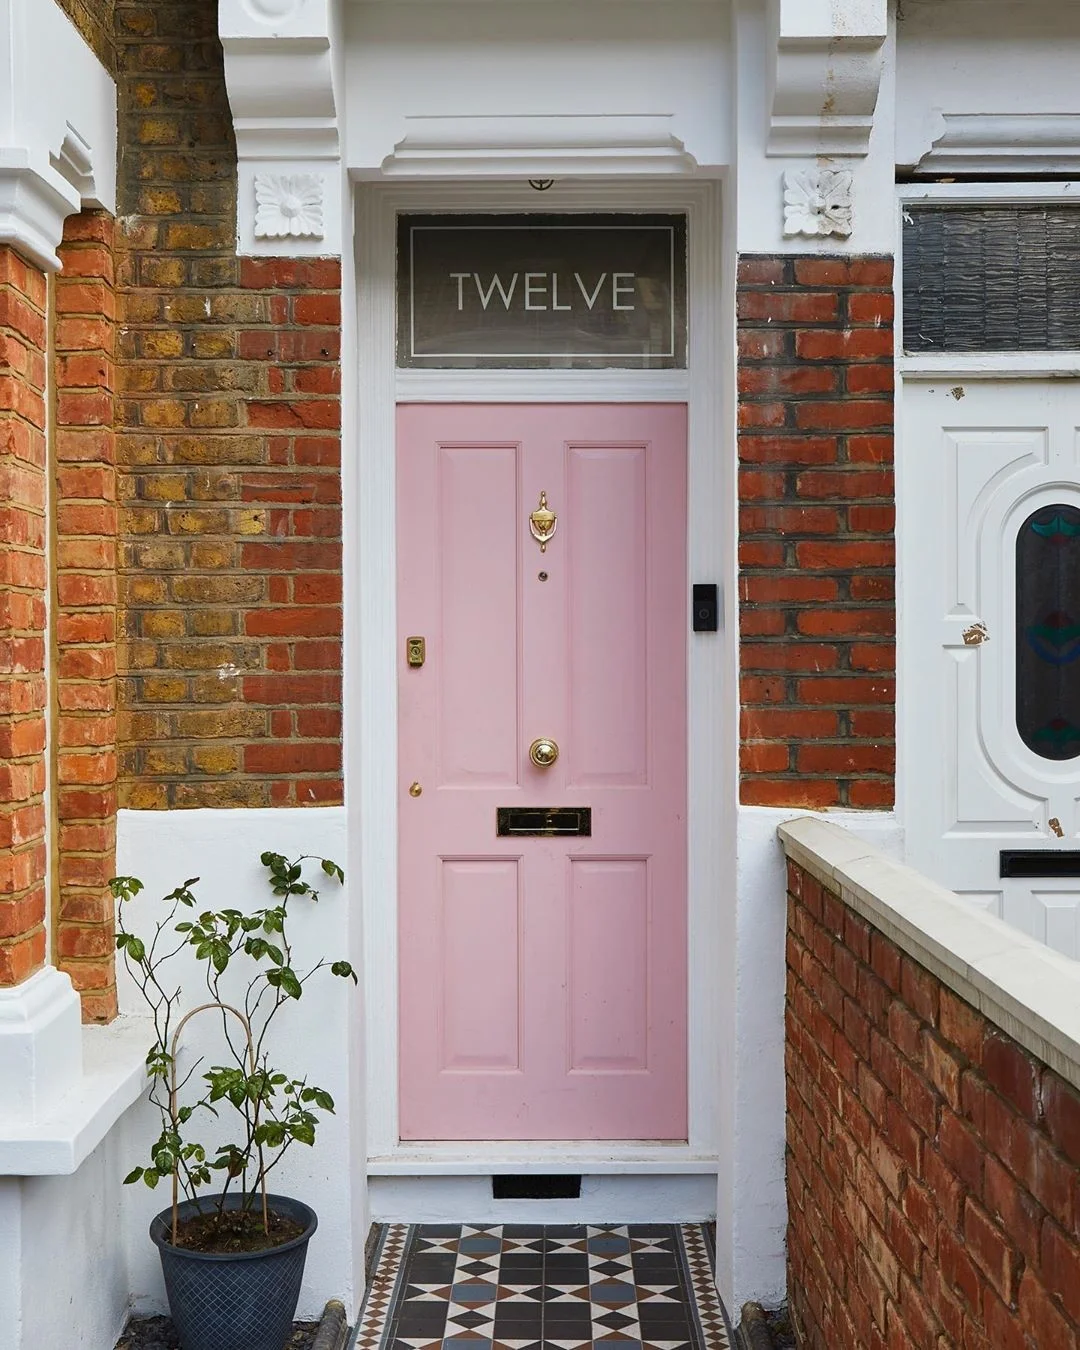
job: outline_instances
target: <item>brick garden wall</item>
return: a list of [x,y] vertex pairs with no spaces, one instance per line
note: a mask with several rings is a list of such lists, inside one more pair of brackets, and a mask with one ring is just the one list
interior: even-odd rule
[[117,785],[116,647],[117,627],[117,536],[115,414],[116,299],[114,289],[114,220],[104,212],[88,212],[68,219],[60,252],[62,267],[53,284],[54,431],[50,472],[53,526],[53,700],[52,745],[55,851],[55,960],[82,994],[84,1015],[90,1020],[106,1020],[116,1014],[113,901],[106,882],[115,872]]
[[742,257],[738,285],[741,690],[742,694],[741,801],[757,805],[886,808],[893,803],[894,746],[894,566],[892,259]]
[[123,334],[119,348],[120,668],[121,806],[146,807],[329,805],[341,801],[340,267],[336,261],[239,260],[235,255],[235,158],[214,0],[116,0],[122,163],[117,275]]
[[9,247],[0,244],[0,537],[4,545],[0,552],[0,986],[18,984],[44,963],[46,952],[45,917],[46,831],[44,796],[46,777],[46,503],[46,416],[47,286],[45,276]]
[[1080,1340],[1080,1094],[844,905],[809,873],[789,861],[787,964],[787,1153],[789,1292],[804,1344],[812,1350],[1076,1350]]

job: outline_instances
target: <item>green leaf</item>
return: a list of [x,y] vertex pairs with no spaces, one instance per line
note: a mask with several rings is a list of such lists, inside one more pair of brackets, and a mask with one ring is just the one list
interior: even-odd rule
[[131,900],[144,889],[144,885],[138,878],[130,876],[117,876],[110,879],[108,884],[113,897],[122,901]]
[[358,978],[351,964],[348,961],[340,960],[332,963],[331,968],[331,973],[336,976],[352,978],[354,984],[358,984]]
[[298,1000],[302,995],[302,986],[292,969],[284,965],[280,970],[280,989],[290,997]]
[[345,875],[343,870],[335,861],[328,859],[323,859],[321,865],[323,872],[329,876],[334,877],[340,882],[344,883]]
[[143,1175],[144,1168],[140,1167],[135,1167],[124,1179],[123,1184],[127,1185],[138,1181]]
[[332,1096],[324,1090],[320,1089],[314,1089],[314,1098],[316,1105],[321,1109],[333,1113],[335,1109]]
[[153,1169],[145,1169],[143,1173],[143,1180],[147,1187],[151,1189],[155,1189],[160,1179],[158,1172]]
[[315,1129],[313,1124],[305,1120],[290,1123],[289,1132],[293,1138],[312,1146],[315,1140]]

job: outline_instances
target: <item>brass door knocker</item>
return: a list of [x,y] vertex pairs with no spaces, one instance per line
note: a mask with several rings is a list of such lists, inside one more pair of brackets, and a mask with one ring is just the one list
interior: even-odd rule
[[557,515],[548,508],[546,492],[541,491],[538,508],[530,513],[529,520],[531,534],[539,544],[541,553],[546,551],[547,544],[555,534],[557,527]]

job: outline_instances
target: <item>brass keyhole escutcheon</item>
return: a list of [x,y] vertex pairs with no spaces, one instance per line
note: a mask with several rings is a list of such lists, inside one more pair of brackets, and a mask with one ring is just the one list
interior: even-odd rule
[[537,768],[548,768],[555,763],[559,755],[559,747],[554,741],[547,738],[538,738],[531,743],[529,750],[529,755],[532,762]]

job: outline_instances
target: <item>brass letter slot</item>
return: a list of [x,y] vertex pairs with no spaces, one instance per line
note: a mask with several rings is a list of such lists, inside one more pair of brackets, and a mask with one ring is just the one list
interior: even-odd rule
[[519,836],[545,837],[562,836],[578,836],[591,837],[591,808],[499,807],[497,811],[497,833],[498,837]]

